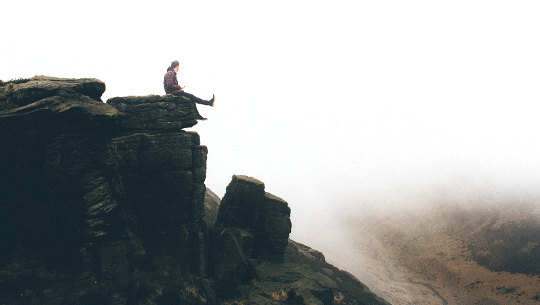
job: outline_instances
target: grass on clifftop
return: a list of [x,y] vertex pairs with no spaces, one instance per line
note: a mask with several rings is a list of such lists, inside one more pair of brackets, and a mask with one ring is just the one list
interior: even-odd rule
[[31,78],[14,78],[16,79],[12,79],[8,81],[6,81],[0,80],[0,86],[3,86],[11,84],[18,84],[27,82],[33,79]]

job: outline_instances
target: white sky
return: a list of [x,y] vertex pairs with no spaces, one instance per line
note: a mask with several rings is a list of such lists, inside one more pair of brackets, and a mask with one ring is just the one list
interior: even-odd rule
[[304,240],[317,233],[312,218],[321,219],[367,198],[401,199],[429,188],[483,189],[517,191],[537,188],[540,175],[540,122],[538,114],[540,95],[540,1],[477,1],[473,0],[425,1],[108,1],[10,1],[2,4],[0,14],[0,79],[5,80],[39,74],[63,77],[95,77],[107,82],[104,100],[114,96],[163,94],[162,81],[167,65],[176,58],[181,62],[179,79],[187,91],[208,99],[215,92],[217,100],[215,109],[199,106],[200,112],[210,119],[194,127],[209,148],[207,185],[221,196],[233,173],[251,175],[266,183],[268,191],[287,200],[292,207],[293,237]]

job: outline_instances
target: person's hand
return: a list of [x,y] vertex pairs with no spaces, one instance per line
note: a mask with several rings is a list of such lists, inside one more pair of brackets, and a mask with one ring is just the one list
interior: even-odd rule
[[180,86],[180,89],[184,89],[186,87],[184,86]]

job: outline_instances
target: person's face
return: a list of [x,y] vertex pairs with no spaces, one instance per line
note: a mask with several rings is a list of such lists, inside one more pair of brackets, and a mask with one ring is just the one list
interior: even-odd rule
[[179,68],[179,65],[178,65],[172,69],[176,72],[178,72]]

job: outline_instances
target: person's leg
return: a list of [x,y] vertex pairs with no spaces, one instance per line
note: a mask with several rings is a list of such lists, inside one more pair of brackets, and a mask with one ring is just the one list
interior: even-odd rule
[[[195,102],[196,103],[197,103],[214,106],[210,103],[211,104],[206,104],[207,101],[205,101],[191,94],[187,93],[183,91],[177,91],[179,92],[175,92],[174,95],[179,96],[184,96],[189,98],[190,100]],[[199,110],[196,110],[197,114],[197,119],[202,120],[207,120],[207,118],[202,117],[198,111]],[[208,102],[213,102],[212,100]],[[197,109],[197,107],[194,108]]]
[[180,94],[189,98],[196,103],[211,106],[213,106],[213,102],[214,98],[213,98],[210,100],[204,100],[195,96],[195,95],[186,92],[182,92],[182,94]]

